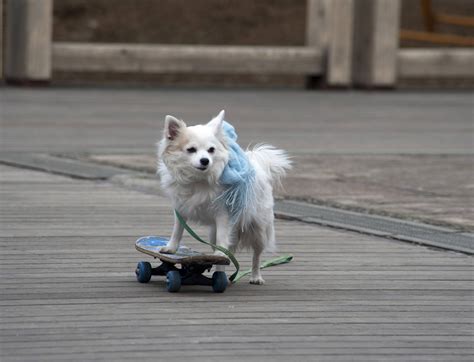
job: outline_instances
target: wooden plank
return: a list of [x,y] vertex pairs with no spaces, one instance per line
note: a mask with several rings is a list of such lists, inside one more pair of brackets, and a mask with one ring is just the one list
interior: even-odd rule
[[[151,341],[145,338],[141,341],[137,340],[121,343],[117,340],[110,345],[104,346],[102,341],[97,343],[91,342],[88,351],[91,352],[114,352],[123,351],[128,352],[135,346],[139,346],[144,349]],[[260,342],[256,341],[245,340],[241,342],[230,343],[229,349],[246,351],[251,350],[258,350],[264,348],[268,348],[268,342],[264,341]],[[447,352],[454,349],[464,350],[468,349],[463,342],[457,343],[436,343],[425,342],[419,343],[422,347],[413,347],[414,351],[426,349],[435,349],[444,346]],[[367,343],[373,348],[388,350],[398,348],[406,351],[398,354],[408,354],[409,346],[409,342],[394,342],[386,341]],[[360,342],[347,342],[342,346],[336,342],[319,342],[319,349],[334,349],[338,347],[344,350],[361,350]],[[293,341],[289,342],[281,341],[281,349],[296,351],[300,349],[311,349],[313,341]],[[181,351],[189,351],[193,350],[200,351],[207,353],[216,347],[208,343],[198,343],[194,344],[184,344],[178,349]],[[157,340],[154,344],[156,349],[167,351],[175,350],[177,349],[169,339],[165,338]],[[86,343],[81,343],[77,345],[72,345],[66,342],[64,346],[69,347],[69,353],[79,353],[86,348]],[[24,349],[18,352],[19,355],[30,356],[35,353]],[[47,346],[36,345],[36,350],[42,352],[47,351]],[[12,354],[14,347],[5,349]]]
[[446,77],[453,78],[457,77],[464,78],[474,78],[474,49],[454,48],[439,48],[435,49],[402,49],[398,51],[398,73],[401,78],[442,78]]
[[[216,324],[207,322],[200,325],[199,320],[178,321],[179,323],[167,323],[167,335],[174,335],[179,334],[182,338],[189,337],[188,343],[192,343],[197,335],[222,336],[238,336],[243,335],[252,336],[261,334],[274,336],[297,335],[315,336],[324,334],[324,329],[328,335],[359,336],[451,336],[468,337],[469,326],[466,322],[463,326],[456,323],[395,323],[393,320],[387,323],[361,322],[357,323],[331,323],[331,319],[324,322],[318,319],[313,323],[288,323],[278,328],[279,320],[274,323],[262,323],[268,319],[263,319],[255,324],[251,321],[238,324],[221,333],[215,333]],[[131,338],[143,335],[153,335],[158,336],[164,332],[160,328],[163,322],[158,320],[153,323],[152,315],[147,313],[140,319],[129,318],[129,324],[111,325],[106,323],[82,326],[75,326],[72,321],[68,327],[36,328],[27,328],[13,327],[0,331],[1,339],[8,337],[12,341],[21,341],[14,332],[21,332],[23,337],[37,336],[40,341],[40,336],[50,340],[54,336],[59,336],[65,333],[72,341],[105,334],[112,336],[127,336]],[[61,350],[61,345],[49,352],[53,354]],[[152,320],[143,325],[139,324],[143,320]],[[174,312],[180,312],[177,304]],[[221,304],[220,308],[224,309],[226,304]],[[51,315],[51,320],[54,320],[55,315]],[[199,312],[205,308],[198,308]],[[112,317],[108,321],[116,320]],[[196,289],[190,292],[197,293]],[[149,310],[147,305],[144,309]],[[240,304],[246,301],[239,301]]]
[[53,69],[57,71],[71,71],[92,72],[96,71],[117,72],[164,73],[224,73],[309,74],[318,74],[322,72],[321,50],[307,47],[236,46],[205,46],[183,45],[152,45],[130,44],[64,43],[53,43]]
[[[132,347],[130,351],[106,351],[109,349],[104,347],[104,351],[89,352],[87,348],[80,352],[69,352],[65,350],[58,354],[51,355],[48,359],[37,355],[26,355],[26,349],[8,359],[8,361],[39,361],[78,361],[103,360],[126,361],[134,360],[153,361],[151,354],[159,355],[163,359],[180,361],[185,360],[196,360],[196,355],[200,355],[198,359],[212,362],[220,361],[224,358],[229,361],[239,361],[244,360],[268,362],[275,362],[292,360],[301,361],[330,361],[337,362],[341,361],[368,362],[379,361],[432,362],[442,361],[447,362],[455,361],[460,362],[466,361],[472,362],[472,356],[469,349],[422,349],[412,348],[410,353],[406,350],[394,348],[376,348],[372,349],[368,347],[362,348],[308,348],[281,349],[277,355],[268,347],[252,351],[240,350],[232,347],[232,343],[225,343],[226,348],[211,343],[207,350],[197,351],[187,349],[182,351],[171,344],[168,348],[160,349],[158,346],[154,347],[152,339],[146,349],[142,349],[138,346]],[[370,351],[369,355],[365,354]]]
[[456,15],[441,13],[435,13],[434,16],[436,22],[453,25],[467,27],[474,27],[474,17],[472,16],[464,16]]
[[[307,337],[303,336],[288,336],[286,340],[280,336],[271,337],[265,336],[258,338],[250,336],[242,336],[234,339],[224,337],[212,339],[214,343],[233,343],[240,346],[237,348],[243,348],[243,344],[256,343],[261,347],[263,343],[282,343],[290,348],[292,343],[296,346],[306,347],[311,343],[317,343],[323,347],[337,347],[338,341],[330,337],[326,339],[323,337],[316,338],[312,336]],[[399,348],[409,348],[410,341],[406,338],[391,342],[387,337],[370,341],[369,338],[341,338],[344,343],[345,347],[355,347],[360,346],[361,342],[376,348],[395,346]],[[418,344],[428,348],[440,347],[453,348],[465,346],[465,340],[459,338],[450,338],[450,341],[418,341]],[[109,341],[108,346],[117,346],[121,345],[130,348],[130,344],[140,345],[144,347],[150,343],[151,338],[145,338],[141,339],[137,338],[132,339],[127,342],[119,338],[114,338]],[[88,347],[87,344],[96,348],[102,346],[103,340],[99,339],[97,340],[69,341],[63,341],[64,345],[73,349]],[[50,342],[46,341],[33,342],[29,342],[29,348],[48,348]],[[165,335],[154,342],[159,345],[170,344],[173,337]],[[205,337],[201,337],[197,339],[200,346],[195,348],[205,348],[210,339]],[[13,344],[14,348],[18,348],[19,344]],[[189,345],[185,348],[192,348],[195,346]]]
[[[151,306],[141,302],[133,303],[126,302],[118,304],[111,310],[108,305],[98,305],[92,308],[88,305],[49,305],[38,306],[33,310],[28,306],[23,306],[3,307],[2,309],[5,313],[0,319],[6,322],[11,322],[20,318],[41,318],[53,315],[72,318],[72,312],[76,316],[83,316],[106,315],[117,314],[124,315],[138,313],[130,307],[135,306],[145,307],[157,312],[161,311],[170,312],[174,311],[174,306],[168,306],[164,303]],[[335,305],[328,305],[323,302],[302,301],[294,303],[294,308],[291,310],[295,312],[310,311],[315,311],[333,313],[341,312],[346,313],[385,313],[389,314],[400,313],[418,313],[418,315],[424,315],[432,313],[447,313],[468,312],[473,309],[469,302],[464,305],[459,305],[453,304],[451,308],[447,309],[443,306],[433,304],[433,302],[421,305],[411,305],[407,303],[388,303],[384,305],[371,304],[369,305],[357,305],[345,304],[340,302]],[[269,311],[266,305],[257,301],[251,301],[244,305],[238,304],[233,306],[235,311],[261,312]],[[275,301],[272,311],[277,312],[284,312],[288,310],[286,301]],[[194,311],[194,307],[184,303],[179,309],[184,313]],[[217,307],[221,306],[219,301],[208,302],[208,306]],[[223,309],[219,309],[215,313],[224,313]]]
[[330,40],[328,45],[327,66],[327,81],[329,85],[336,86],[350,86],[352,83],[352,68],[353,36],[354,0],[332,0],[330,5],[329,18],[329,26]]
[[410,30],[401,29],[400,34],[400,40],[411,40],[442,45],[452,45],[462,47],[474,47],[474,37],[456,35],[454,34],[435,33]]
[[6,45],[6,56],[4,68],[4,74],[7,81],[18,82],[43,81],[48,81],[51,76],[51,53],[52,31],[52,22],[53,0],[7,0]]
[[355,7],[354,32],[354,55],[353,62],[354,84],[363,87],[393,87],[396,81],[397,75],[396,71],[399,30],[400,9],[401,5],[399,0],[357,0]]
[[[190,287],[177,294],[165,292],[163,278],[155,278],[148,284],[137,283],[132,272],[137,261],[146,258],[134,250],[135,236],[171,229],[173,219],[168,201],[161,197],[128,190],[108,183],[74,180],[65,177],[0,166],[2,230],[9,235],[0,237],[0,271],[2,290],[0,297],[0,358],[4,361],[35,361],[101,359],[106,360],[154,360],[157,355],[173,362],[198,355],[209,360],[234,358],[267,361],[295,359],[306,360],[396,361],[401,360],[432,361],[462,360],[472,353],[472,258],[461,254],[447,253],[373,237],[342,232],[289,221],[276,220],[276,233],[284,250],[294,253],[294,262],[265,270],[266,286],[256,287],[242,281],[218,295],[199,287]],[[246,267],[250,260],[250,253],[239,253],[238,257]]]

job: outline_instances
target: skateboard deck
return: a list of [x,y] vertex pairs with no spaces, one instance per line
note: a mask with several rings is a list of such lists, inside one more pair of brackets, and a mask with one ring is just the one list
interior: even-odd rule
[[160,249],[167,244],[169,239],[158,236],[146,236],[138,239],[135,244],[135,248],[139,251],[159,259],[163,262],[174,264],[188,265],[192,264],[203,265],[229,265],[230,261],[227,257],[218,255],[206,254],[193,250],[190,248],[181,245],[175,254],[160,253]]

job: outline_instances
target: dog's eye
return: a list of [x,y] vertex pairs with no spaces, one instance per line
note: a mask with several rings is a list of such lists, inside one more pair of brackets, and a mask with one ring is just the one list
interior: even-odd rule
[[208,153],[214,153],[215,149],[214,147],[210,147],[208,150]]
[[191,147],[187,149],[187,152],[190,153],[195,153],[197,151],[195,147]]

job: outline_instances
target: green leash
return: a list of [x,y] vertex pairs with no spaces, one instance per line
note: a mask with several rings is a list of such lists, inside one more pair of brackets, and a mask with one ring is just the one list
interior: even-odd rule
[[[176,209],[175,214],[180,223],[193,238],[200,242],[210,246],[214,249],[218,250],[225,254],[232,262],[237,270],[228,278],[233,283],[235,283],[243,277],[251,273],[251,269],[239,273],[240,267],[239,263],[231,251],[225,248],[218,245],[215,245],[200,238],[189,226],[184,219]],[[291,255],[286,255],[268,260],[261,264],[261,269],[273,266],[290,262],[294,257]]]
[[[266,261],[261,264],[260,269],[263,269],[269,267],[286,263],[289,263],[293,258],[293,256],[288,254],[289,255],[285,255],[272,259]],[[243,277],[251,273],[252,269],[248,269],[248,270],[238,273],[234,280],[233,279],[233,283],[235,283]]]
[[225,254],[232,262],[237,270],[228,278],[233,283],[240,269],[240,265],[234,255],[227,249],[223,247],[213,244],[202,239],[189,227],[184,219],[176,209],[175,212],[176,216],[181,224],[191,236],[202,243],[210,246],[214,249],[218,250]]

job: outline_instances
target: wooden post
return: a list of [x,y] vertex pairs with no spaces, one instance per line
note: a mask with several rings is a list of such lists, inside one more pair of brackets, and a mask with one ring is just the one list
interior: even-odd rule
[[354,0],[332,0],[330,4],[329,16],[328,17],[329,39],[327,55],[327,81],[328,85],[332,86],[349,87],[352,83],[352,66],[353,44],[353,28],[354,6]]
[[4,50],[3,31],[3,16],[4,18],[3,11],[3,0],[0,0],[0,80],[4,79],[3,78],[3,61],[4,53],[3,48]]
[[[306,46],[318,49],[321,53],[322,57],[322,62],[323,68],[326,68],[327,49],[328,41],[328,11],[330,7],[330,0],[307,0],[306,19]],[[307,87],[312,88],[316,87],[323,81],[324,77],[320,75],[314,76],[307,76]]]
[[51,76],[52,15],[53,0],[7,0],[6,42],[5,77],[8,82],[36,82],[49,81]]
[[312,47],[323,49],[327,46],[328,38],[328,28],[327,24],[328,20],[328,12],[330,5],[330,0],[307,0],[306,25],[306,45]]
[[400,0],[356,0],[354,11],[354,42],[353,65],[353,76],[354,84],[363,87],[394,87],[397,76],[397,59],[399,32],[400,5]]

